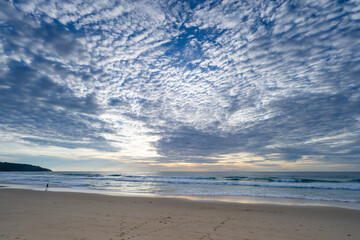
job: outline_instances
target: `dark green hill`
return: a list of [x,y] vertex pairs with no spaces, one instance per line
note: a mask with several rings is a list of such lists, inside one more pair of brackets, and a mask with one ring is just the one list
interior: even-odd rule
[[9,163],[6,162],[0,162],[0,171],[52,171],[49,169],[43,168],[41,167],[28,164]]

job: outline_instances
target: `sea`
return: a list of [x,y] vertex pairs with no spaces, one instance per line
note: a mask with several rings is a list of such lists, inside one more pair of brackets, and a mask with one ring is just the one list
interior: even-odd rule
[[48,183],[50,191],[84,192],[126,196],[147,196],[184,198],[192,200],[218,201],[248,203],[253,203],[303,205],[316,205],[360,209],[360,172],[135,172],[56,172],[0,172],[0,187],[24,188],[43,191]]

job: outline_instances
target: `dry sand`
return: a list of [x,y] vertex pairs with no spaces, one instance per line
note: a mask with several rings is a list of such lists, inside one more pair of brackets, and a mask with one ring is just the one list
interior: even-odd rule
[[27,190],[9,189],[0,189],[0,239],[45,240],[75,239],[79,240],[140,239],[146,240],[179,239],[217,239],[221,240],[234,239],[259,239],[270,240],[289,239],[293,240],[300,239],[334,239],[338,240],[345,239],[360,239],[360,211],[339,208],[241,204],[193,201],[178,199],[134,197],[123,197],[78,193],[43,192]]

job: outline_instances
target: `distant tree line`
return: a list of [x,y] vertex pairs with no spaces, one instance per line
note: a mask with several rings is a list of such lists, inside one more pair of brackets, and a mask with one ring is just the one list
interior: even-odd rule
[[44,168],[41,167],[28,164],[11,163],[5,162],[0,162],[0,171],[51,171],[50,169]]

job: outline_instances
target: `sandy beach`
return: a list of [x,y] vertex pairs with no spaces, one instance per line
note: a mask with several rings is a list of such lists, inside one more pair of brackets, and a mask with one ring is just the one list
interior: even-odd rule
[[0,239],[45,240],[55,240],[66,239],[81,240],[150,239],[215,239],[223,240],[232,239],[254,240],[259,239],[327,239],[360,239],[360,211],[340,208],[244,204],[192,201],[180,199],[136,197],[123,197],[80,193],[46,192],[2,188],[0,192]]

